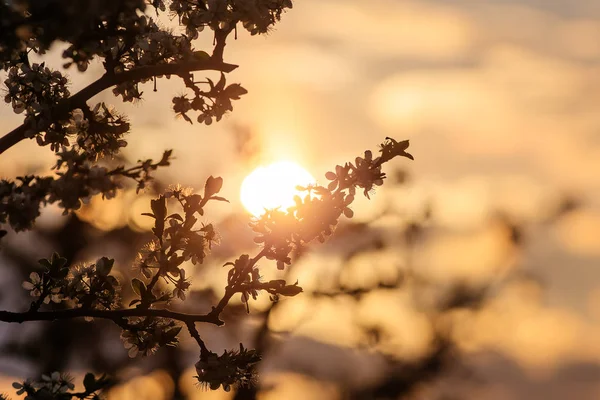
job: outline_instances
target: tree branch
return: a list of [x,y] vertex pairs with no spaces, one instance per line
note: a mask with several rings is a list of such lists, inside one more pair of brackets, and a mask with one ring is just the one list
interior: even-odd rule
[[[135,308],[119,310],[102,310],[79,308],[63,310],[47,311],[38,311],[31,309],[26,312],[0,311],[0,322],[19,323],[30,321],[50,321],[83,317],[87,317],[107,319],[117,323],[123,318],[128,317],[158,317],[169,318],[186,323],[189,329],[196,322],[203,322],[210,323],[220,326],[225,323],[219,319],[220,314],[226,306],[233,295],[242,291],[252,289],[263,290],[267,290],[271,289],[269,281],[264,283],[240,284],[232,286],[228,286],[224,295],[217,305],[207,314],[189,314],[177,312],[166,309],[155,309]],[[250,260],[245,270],[251,269],[260,259],[266,255],[267,251],[264,249]],[[194,333],[191,329],[189,333]]]
[[226,44],[226,39],[229,34],[235,29],[236,24],[231,24],[230,28],[221,30],[221,29],[215,30],[215,37],[214,41],[215,46],[213,52],[212,58],[219,60],[223,60],[223,55]]
[[[87,101],[94,96],[111,87],[126,82],[134,82],[155,77],[167,75],[177,75],[183,77],[191,71],[210,70],[225,72],[231,72],[238,66],[210,58],[206,60],[196,60],[183,63],[162,64],[151,66],[146,66],[137,68],[117,74],[106,74],[81,90],[69,98],[63,100],[50,111],[55,119],[63,117],[69,112],[75,109],[84,107]],[[22,124],[1,138],[0,139],[0,154],[24,139],[28,128],[27,124]]]
[[135,308],[120,310],[98,310],[77,308],[73,309],[50,311],[34,311],[20,312],[0,311],[0,321],[12,323],[21,323],[29,321],[50,321],[83,317],[90,317],[111,320],[116,323],[123,318],[130,317],[158,317],[169,318],[186,323],[204,322],[214,324],[219,326],[224,324],[219,320],[218,316],[211,313],[205,315],[199,314],[189,314],[177,312],[165,309],[139,309]]
[[[206,316],[214,318],[222,323],[225,323],[219,319],[220,314],[233,296],[234,294],[238,293],[243,290],[242,285],[235,286],[227,286],[225,293],[222,298],[219,302],[216,307],[213,307],[211,312]],[[251,270],[254,265],[263,257],[267,254],[267,250],[263,248],[254,258],[250,260],[244,271]]]
[[204,342],[201,338],[195,326],[195,322],[191,321],[185,322],[191,337],[195,339],[199,346],[201,351],[201,359],[205,359],[209,356],[210,352],[207,348]]

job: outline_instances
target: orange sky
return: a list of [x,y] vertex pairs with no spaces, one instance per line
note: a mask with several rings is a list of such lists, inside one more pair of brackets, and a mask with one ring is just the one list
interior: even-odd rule
[[[520,361],[525,365],[540,365],[568,358],[600,360],[600,344],[585,354],[600,332],[600,55],[600,2],[595,0],[529,1],[512,2],[496,1],[301,0],[268,37],[249,37],[242,32],[238,41],[227,44],[226,61],[241,65],[228,79],[242,83],[250,92],[234,105],[234,112],[221,123],[209,127],[189,124],[175,118],[171,110],[171,97],[183,89],[171,81],[160,81],[157,95],[148,87],[140,105],[119,105],[108,91],[98,97],[130,115],[133,128],[126,154],[133,159],[159,156],[164,148],[173,148],[176,160],[163,177],[200,188],[209,173],[225,177],[224,195],[232,200],[232,210],[240,210],[238,187],[250,168],[234,156],[232,125],[249,125],[260,137],[264,147],[261,162],[290,159],[304,165],[318,180],[334,165],[353,158],[366,148],[374,148],[386,136],[410,140],[415,162],[398,162],[412,173],[410,185],[399,192],[381,190],[382,201],[356,207],[358,220],[372,216],[373,205],[388,203],[409,213],[425,200],[433,202],[437,225],[446,232],[420,262],[430,266],[443,265],[443,257],[460,247],[466,256],[449,274],[485,274],[507,261],[494,258],[503,242],[492,242],[497,232],[488,227],[491,215],[499,209],[531,227],[527,250],[521,255],[527,268],[542,277],[546,285],[544,295],[518,292],[535,298],[531,307],[509,317],[530,321],[516,336],[506,340],[492,336],[489,316],[460,315],[455,318],[473,318],[484,333],[470,340],[470,344],[490,345],[519,358],[518,349],[527,346],[540,346]],[[41,156],[49,152],[24,141],[0,158],[0,174],[10,177],[29,168],[48,168]],[[582,198],[584,207],[550,227],[542,223],[564,193]],[[0,127],[7,131],[19,122],[7,106],[0,108]],[[74,90],[91,79],[71,70]],[[546,331],[559,331],[568,324],[569,330],[541,341]],[[498,309],[510,309],[510,300],[498,299]]]

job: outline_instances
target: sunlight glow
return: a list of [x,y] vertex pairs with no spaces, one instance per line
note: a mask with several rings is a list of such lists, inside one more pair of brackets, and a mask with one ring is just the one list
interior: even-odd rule
[[294,196],[300,193],[296,190],[296,185],[305,186],[309,184],[316,183],[314,177],[307,171],[296,163],[289,161],[279,161],[264,167],[262,166],[257,168],[242,181],[240,196],[242,203],[247,210],[255,216],[259,216],[264,213],[265,209],[270,209],[279,207],[286,209],[294,204]]

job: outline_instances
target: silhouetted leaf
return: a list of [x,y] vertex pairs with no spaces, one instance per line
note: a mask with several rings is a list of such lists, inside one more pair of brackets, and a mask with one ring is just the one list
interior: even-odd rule
[[207,180],[205,184],[204,195],[205,198],[208,198],[215,194],[216,194],[221,190],[223,183],[223,179],[220,177],[216,177],[210,176]]
[[83,382],[84,388],[85,388],[87,392],[93,392],[95,389],[96,383],[95,376],[91,373],[87,373],[84,378]]
[[226,202],[230,203],[228,202],[230,201],[222,197],[217,196],[213,196],[209,198],[212,200],[214,200]]
[[114,264],[114,259],[110,259],[106,257],[102,257],[97,261],[96,265],[96,269],[99,275],[103,276],[107,276],[111,271],[112,268]]
[[133,289],[136,294],[142,296],[142,298],[146,291],[146,286],[144,282],[137,278],[134,278],[131,283]]

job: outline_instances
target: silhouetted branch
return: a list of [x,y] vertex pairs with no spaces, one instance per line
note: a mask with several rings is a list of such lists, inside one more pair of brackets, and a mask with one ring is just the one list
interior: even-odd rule
[[208,356],[210,352],[207,348],[204,342],[201,338],[195,326],[195,322],[193,321],[187,321],[186,323],[186,327],[187,327],[190,334],[190,336],[194,338],[198,344],[201,350],[201,358],[203,359]]
[[0,321],[4,322],[21,323],[31,321],[50,321],[86,317],[108,319],[117,322],[126,317],[161,317],[174,319],[185,323],[202,322],[210,323],[221,326],[224,323],[218,319],[218,314],[211,313],[207,314],[190,314],[177,312],[166,309],[139,309],[135,308],[119,310],[101,310],[77,308],[75,309],[49,311],[34,311],[20,312],[0,311]]
[[[111,87],[126,82],[135,82],[154,77],[158,77],[166,75],[173,75],[184,76],[192,71],[211,70],[225,72],[230,72],[237,68],[237,65],[230,64],[211,58],[212,59],[189,61],[184,63],[162,64],[151,66],[146,66],[140,67],[117,74],[106,74],[81,90],[72,96],[62,101],[50,111],[55,118],[61,118],[74,109],[85,107],[87,101],[94,96]],[[0,139],[0,154],[24,139],[29,128],[28,124],[22,124],[1,138]]]

